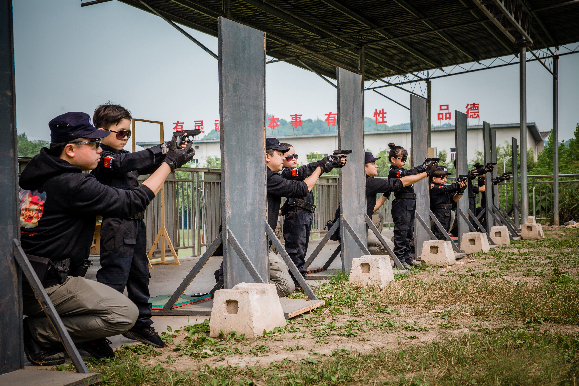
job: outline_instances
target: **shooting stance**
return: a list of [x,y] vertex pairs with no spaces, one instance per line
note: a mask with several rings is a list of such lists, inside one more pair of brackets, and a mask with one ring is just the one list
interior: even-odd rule
[[[448,169],[444,166],[439,166],[432,172],[430,184],[430,207],[436,217],[444,228],[446,232],[449,232],[451,219],[452,201],[457,202],[462,196],[467,186],[467,179],[460,179],[456,182],[446,186],[447,177],[449,174]],[[445,240],[445,237],[438,227],[433,224],[432,231],[438,240]]]
[[[172,168],[182,165],[192,159],[194,150],[170,148],[158,169],[141,185],[131,190],[118,189],[101,184],[92,175],[81,172],[94,169],[100,160],[100,139],[108,135],[107,131],[97,130],[90,122],[90,117],[84,113],[66,113],[50,120],[51,140],[50,149],[45,148],[31,160],[22,173],[19,182],[20,186],[21,244],[69,334],[82,355],[98,358],[113,358],[114,354],[106,337],[124,333],[134,325],[138,315],[138,310],[134,303],[117,291],[103,284],[69,274],[70,267],[79,267],[88,258],[94,233],[97,215],[120,218],[129,218],[144,210],[159,190]],[[23,289],[24,332],[24,350],[29,361],[36,365],[54,365],[64,363],[65,351],[54,328],[36,299],[29,284],[24,282]]]

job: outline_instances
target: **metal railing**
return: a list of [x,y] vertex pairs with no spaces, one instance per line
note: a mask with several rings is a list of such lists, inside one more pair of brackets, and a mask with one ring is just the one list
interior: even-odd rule
[[[166,227],[176,249],[191,249],[192,255],[200,255],[218,234],[218,229],[221,222],[221,194],[220,169],[184,169],[177,169],[177,173],[165,182],[166,212]],[[324,228],[328,220],[333,220],[338,203],[338,176],[329,175],[321,177],[313,190],[316,209],[312,226],[312,238],[322,237],[328,230]],[[528,175],[530,214],[541,220],[548,220],[552,218],[553,202],[553,181],[550,175]],[[146,211],[147,233],[147,244],[149,249],[159,228],[159,201],[157,197]],[[573,191],[579,192],[579,174],[561,174],[560,179],[560,196],[563,198]],[[512,181],[499,184],[499,197],[501,206],[506,210],[510,210],[512,203]],[[379,211],[383,217],[385,226],[392,227],[391,209],[392,196]]]

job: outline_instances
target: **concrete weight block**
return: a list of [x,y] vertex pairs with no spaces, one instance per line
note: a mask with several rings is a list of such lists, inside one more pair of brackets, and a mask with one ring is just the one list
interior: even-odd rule
[[497,245],[502,246],[506,246],[510,245],[510,239],[508,230],[506,226],[492,226],[490,232],[490,236],[493,242]]
[[535,216],[528,216],[527,223],[532,224],[536,224],[536,221]]
[[218,337],[221,332],[226,333],[232,331],[243,334],[248,338],[254,338],[263,334],[263,331],[271,331],[276,327],[282,327],[286,325],[286,319],[274,284],[241,283],[230,289],[217,290],[214,295],[213,306],[209,325],[211,337]]
[[461,243],[460,248],[464,253],[469,254],[474,254],[482,252],[488,252],[490,249],[490,247],[486,233],[474,232],[469,232],[464,234],[463,234]]
[[544,234],[543,232],[542,225],[541,224],[533,223],[526,223],[521,225],[521,238],[524,239],[540,239],[544,238]]
[[373,285],[383,287],[385,287],[389,282],[394,281],[394,277],[392,267],[390,263],[390,257],[387,255],[364,255],[363,257],[352,259],[352,268],[350,272],[349,280],[352,284],[360,286],[369,286]]
[[450,241],[438,240],[426,240],[423,244],[421,259],[425,263],[430,265],[447,266],[455,264],[456,262],[455,254]]

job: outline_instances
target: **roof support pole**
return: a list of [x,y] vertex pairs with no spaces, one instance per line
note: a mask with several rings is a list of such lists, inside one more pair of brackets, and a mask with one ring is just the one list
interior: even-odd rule
[[366,208],[364,161],[363,101],[362,76],[341,68],[337,68],[337,78],[338,84],[337,99],[338,125],[338,144],[340,149],[352,150],[347,163],[339,172],[340,224],[341,239],[342,267],[345,272],[350,273],[353,258],[357,258],[367,253],[361,247],[359,242],[367,248],[367,239],[365,218]]
[[427,126],[428,130],[427,135],[427,145],[430,149],[431,145],[431,139],[432,117],[432,112],[431,86],[431,82],[429,78],[426,82],[427,90]]
[[518,142],[516,137],[512,137],[512,156],[511,156],[513,179],[512,180],[512,197],[513,213],[515,229],[517,232],[520,228],[519,207],[519,185],[518,178],[519,180],[518,159]]
[[558,137],[558,67],[559,57],[554,55],[553,60],[553,131],[552,135],[553,151],[553,195],[554,225],[557,226],[560,224],[559,215],[559,163],[558,148],[559,142]]
[[521,218],[523,223],[528,222],[528,216],[529,202],[527,184],[527,149],[528,143],[527,114],[526,91],[526,47],[521,47],[520,50],[520,156],[521,198]]
[[250,274],[243,261],[245,255],[264,282],[269,282],[269,267],[267,249],[267,241],[264,225],[266,209],[265,144],[265,33],[221,17],[218,21],[218,36],[219,58],[218,63],[221,130],[221,164],[222,178],[221,189],[222,211],[225,288],[229,289],[242,282],[254,283],[254,275]]
[[12,9],[12,0],[0,0],[0,178],[3,182],[0,187],[0,309],[4,310],[0,314],[0,346],[2,350],[0,357],[0,375],[24,368],[22,341],[22,332],[21,271],[16,262],[13,252],[12,239],[20,239],[19,225],[17,210],[17,170],[15,82],[13,38]]
[[[427,133],[427,99],[410,95],[411,139],[411,165],[414,166],[421,164],[428,156]],[[413,185],[416,196],[416,215],[424,219],[429,219],[430,202],[429,197],[429,184],[428,179],[423,179]],[[430,240],[430,236],[421,224],[416,223],[414,231],[416,256],[422,256],[423,241]]]

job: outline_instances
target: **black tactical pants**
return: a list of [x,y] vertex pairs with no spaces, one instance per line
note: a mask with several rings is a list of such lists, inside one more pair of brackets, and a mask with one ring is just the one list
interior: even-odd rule
[[[451,213],[451,209],[440,209],[434,208],[433,211],[434,214],[444,228],[447,233],[448,233],[450,227]],[[434,234],[438,240],[446,240],[444,235],[439,229],[437,225],[433,223],[431,228]]]
[[143,220],[107,218],[102,221],[101,231],[100,256],[101,267],[97,273],[97,281],[115,289],[123,294],[126,286],[129,299],[133,301],[138,309],[139,315],[134,328],[140,328],[152,325],[151,314],[153,309],[150,303],[149,282],[150,277],[146,249],[146,229]]
[[392,204],[392,208],[391,212],[394,224],[394,252],[401,262],[411,260],[411,255],[413,248],[411,244],[413,239],[414,227],[416,204],[416,200],[412,199],[395,199]]
[[297,210],[290,210],[286,215],[284,219],[283,231],[283,235],[285,242],[285,249],[288,254],[302,275],[306,274],[305,262],[310,235],[311,224],[308,222],[303,220]]

